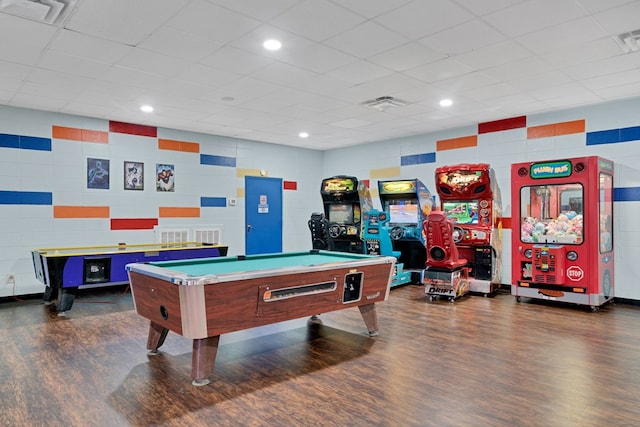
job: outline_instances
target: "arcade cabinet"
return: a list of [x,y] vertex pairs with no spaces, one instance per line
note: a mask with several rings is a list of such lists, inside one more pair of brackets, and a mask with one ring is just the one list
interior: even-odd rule
[[390,236],[392,240],[394,250],[401,253],[399,260],[408,269],[414,269],[414,282],[420,283],[420,275],[425,266],[426,259],[425,252],[425,239],[422,232],[422,224],[432,210],[433,202],[431,194],[423,183],[417,179],[410,180],[378,181],[379,195],[383,212],[388,212],[389,216]]
[[[365,254],[381,256],[392,256],[399,260],[401,253],[398,251],[394,251],[392,247],[392,243],[389,232],[389,215],[385,212],[374,209],[363,213],[363,219],[364,229],[363,236],[365,244]],[[391,282],[391,287],[398,286],[412,282],[411,272],[405,271],[402,263],[396,262],[395,265]]]
[[425,286],[425,292],[433,302],[439,296],[447,297],[451,303],[468,293],[469,289],[467,260],[459,256],[457,247],[454,238],[454,224],[443,211],[433,211],[428,215],[427,219],[423,224],[423,230],[426,237],[427,246],[426,257],[426,268],[423,273],[423,282]]
[[500,191],[493,171],[488,164],[460,164],[437,168],[435,172],[436,187],[441,203],[441,209],[453,223],[453,239],[460,255],[468,261],[470,292],[482,294],[486,296],[494,293],[501,285],[502,222],[501,217],[501,200]]
[[512,279],[511,292],[519,302],[521,297],[559,301],[590,306],[592,311],[598,311],[602,305],[612,300],[614,296],[613,198],[614,165],[611,161],[595,156],[513,164],[511,169],[512,191]]
[[321,194],[323,201],[325,216],[328,222],[328,250],[335,251],[364,254],[364,244],[362,238],[362,232],[361,213],[372,210],[373,206],[369,190],[366,185],[355,177],[341,175],[324,179],[321,184]]

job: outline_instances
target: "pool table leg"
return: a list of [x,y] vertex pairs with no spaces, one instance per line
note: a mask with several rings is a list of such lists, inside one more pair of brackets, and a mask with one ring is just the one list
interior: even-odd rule
[[147,344],[147,350],[149,350],[151,354],[157,354],[158,347],[162,346],[169,331],[168,329],[161,326],[153,322],[150,322]]
[[212,374],[215,362],[220,336],[216,336],[200,339],[193,339],[192,362],[192,384],[195,386],[202,386],[210,383],[209,376]]
[[373,337],[378,335],[378,327],[377,314],[374,302],[373,304],[362,305],[358,307],[367,328],[369,336]]

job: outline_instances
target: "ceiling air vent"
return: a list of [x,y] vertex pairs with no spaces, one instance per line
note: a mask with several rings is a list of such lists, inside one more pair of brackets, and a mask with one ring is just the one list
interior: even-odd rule
[[0,12],[6,13],[12,15],[26,18],[49,24],[57,25],[61,23],[78,1],[76,0],[0,0]]
[[408,102],[395,98],[391,96],[383,96],[374,99],[362,102],[361,105],[365,107],[372,108],[379,110],[383,110],[388,108],[404,106],[408,105]]
[[640,30],[633,31],[617,35],[613,37],[614,41],[620,46],[625,53],[635,52],[640,50]]

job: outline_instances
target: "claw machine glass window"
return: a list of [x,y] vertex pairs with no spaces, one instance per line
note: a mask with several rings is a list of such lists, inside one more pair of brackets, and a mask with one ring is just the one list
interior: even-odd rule
[[527,186],[520,188],[520,199],[522,216],[520,220],[520,238],[522,242],[546,243],[579,244],[583,243],[583,211],[584,189],[581,183],[568,184]]

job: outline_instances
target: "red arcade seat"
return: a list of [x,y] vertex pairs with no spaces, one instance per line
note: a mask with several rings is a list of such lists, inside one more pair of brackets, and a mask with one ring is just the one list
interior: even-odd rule
[[457,248],[453,238],[453,224],[442,211],[431,211],[423,225],[423,230],[426,237],[427,257],[426,266],[429,268],[437,268],[450,270],[454,270],[465,266],[467,262],[466,258],[459,257]]

